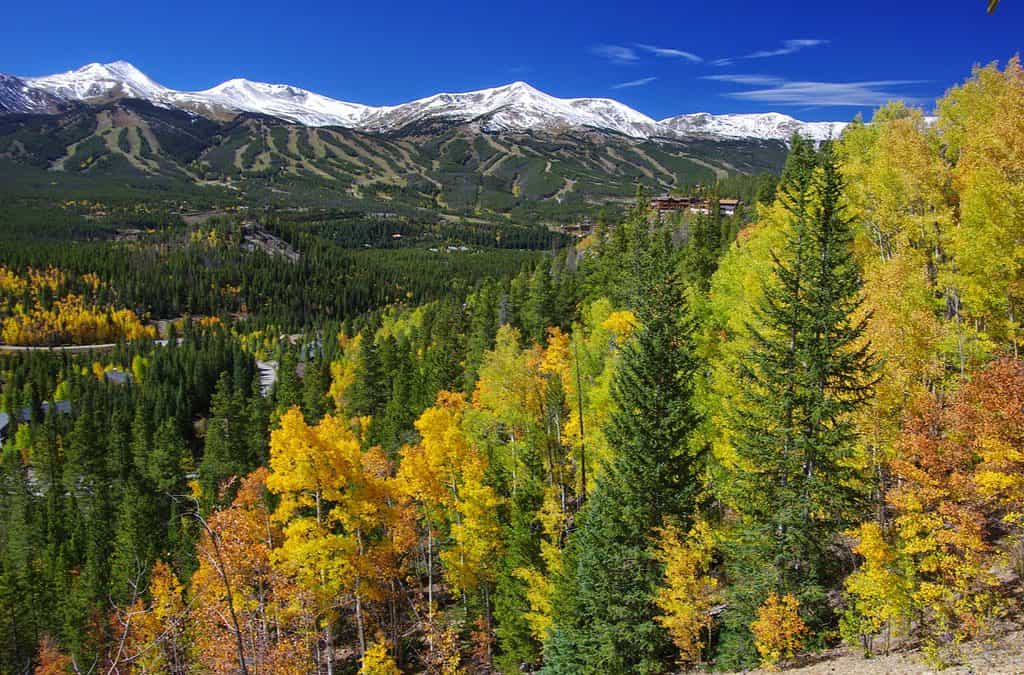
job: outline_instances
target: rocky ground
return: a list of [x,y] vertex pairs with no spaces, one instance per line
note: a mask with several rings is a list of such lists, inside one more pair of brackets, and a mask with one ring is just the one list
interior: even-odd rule
[[[837,649],[800,659],[780,669],[785,675],[822,675],[833,674],[866,675],[923,675],[940,672],[944,675],[1024,675],[1024,630],[1015,629],[1004,632],[988,641],[968,644],[962,647],[958,659],[960,665],[953,665],[940,670],[926,661],[923,654],[917,650],[895,652],[888,655],[878,655],[868,659],[848,649]],[[778,675],[781,671],[751,670],[750,675]]]
[[[945,675],[997,675],[1024,674],[1024,632],[1018,630],[1003,635],[985,644],[970,644],[963,649],[959,665],[951,666],[940,671],[934,665],[929,665],[919,651],[893,653],[887,656],[880,655],[867,659],[848,650],[837,650],[818,655],[799,665],[784,670],[786,674],[813,675],[838,674],[862,675],[889,674],[922,675],[941,672]],[[759,673],[765,673],[769,671],[753,671]]]

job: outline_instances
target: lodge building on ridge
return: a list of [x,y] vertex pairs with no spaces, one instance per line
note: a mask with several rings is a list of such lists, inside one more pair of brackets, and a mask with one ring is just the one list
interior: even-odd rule
[[[706,214],[710,213],[711,205],[711,200],[694,197],[680,197],[668,195],[662,195],[651,200],[651,207],[659,216],[664,213],[683,212]],[[736,213],[741,203],[739,199],[730,199],[724,198],[718,200],[720,216],[731,216]]]

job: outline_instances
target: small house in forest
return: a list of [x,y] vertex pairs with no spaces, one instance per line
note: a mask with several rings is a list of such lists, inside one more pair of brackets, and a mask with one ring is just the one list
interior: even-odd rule
[[734,216],[739,207],[740,203],[740,199],[719,199],[719,211],[722,216]]
[[[70,415],[72,410],[71,402],[67,400],[61,400],[52,403],[48,401],[42,403],[41,408],[44,417],[52,413],[62,415]],[[32,409],[29,405],[18,410],[17,415],[18,422],[27,423],[32,421]]]
[[[71,402],[67,400],[62,400],[54,403],[48,402],[43,402],[41,406],[42,410],[44,416],[52,413],[62,415],[70,415],[72,410]],[[0,412],[0,447],[10,438],[12,428],[12,416],[5,412]],[[19,408],[14,415],[19,423],[28,423],[32,421],[32,410],[30,406]]]

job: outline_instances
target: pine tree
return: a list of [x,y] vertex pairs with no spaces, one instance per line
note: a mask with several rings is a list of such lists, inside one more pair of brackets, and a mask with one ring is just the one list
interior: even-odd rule
[[382,351],[376,341],[374,330],[368,327],[360,333],[360,348],[356,371],[357,376],[348,393],[350,404],[349,413],[355,415],[369,415],[376,416],[383,412],[390,389],[387,385],[387,375],[382,364]]
[[656,622],[655,592],[663,573],[651,545],[655,528],[667,523],[688,528],[699,489],[699,458],[688,448],[688,437],[698,421],[690,402],[695,364],[690,352],[690,326],[684,312],[680,286],[675,276],[676,260],[668,232],[637,229],[639,240],[632,264],[637,278],[634,294],[637,316],[641,324],[634,342],[626,347],[613,384],[614,409],[606,433],[615,454],[578,519],[578,529],[571,535],[565,551],[564,570],[555,594],[555,624],[547,648],[546,673],[628,673],[661,672],[672,660],[672,645],[664,629]]
[[277,381],[273,393],[276,406],[280,413],[288,408],[301,402],[302,396],[301,385],[297,372],[298,360],[294,350],[286,347],[281,355]]
[[232,459],[228,427],[230,421],[221,417],[214,417],[209,420],[206,426],[203,456],[198,468],[199,479],[204,507],[209,508],[218,503],[223,503],[230,500],[231,495],[226,495],[223,501],[220,496],[220,490],[226,479],[239,473],[240,469]]
[[734,444],[741,467],[726,479],[726,491],[742,522],[731,547],[728,563],[732,583],[721,657],[726,666],[747,665],[754,657],[749,627],[761,603],[772,592],[795,595],[810,629],[819,630],[833,622],[825,594],[838,585],[837,562],[829,551],[836,534],[853,523],[862,496],[849,459],[855,448],[856,434],[851,415],[870,395],[873,365],[868,346],[862,340],[865,322],[854,317],[860,304],[860,273],[851,251],[852,229],[841,205],[843,182],[831,147],[826,145],[817,157],[808,141],[794,139],[792,155],[785,170],[780,199],[789,215],[790,230],[785,251],[777,254],[756,315],[758,326],[748,326],[755,346],[742,370],[745,383],[733,410],[736,433]]
[[529,607],[527,583],[515,574],[516,569],[540,567],[540,540],[536,531],[536,515],[541,506],[543,494],[539,481],[531,479],[523,482],[516,494],[510,501],[510,522],[504,529],[503,536],[506,547],[496,585],[494,614],[497,624],[496,632],[501,653],[495,661],[502,672],[518,672],[523,664],[535,665],[541,653],[540,645],[531,633],[524,608]]
[[468,299],[469,328],[466,340],[466,357],[464,379],[465,391],[469,392],[473,390],[485,354],[493,345],[498,328],[503,323],[499,306],[501,302],[501,291],[497,282],[486,282]]
[[719,214],[718,203],[716,199],[711,201],[711,211],[706,214],[697,214],[689,223],[682,263],[682,277],[684,281],[695,286],[705,292],[709,289],[711,276],[717,268],[718,261],[723,252],[723,220]]
[[313,424],[319,421],[328,411],[328,401],[327,393],[330,383],[330,374],[329,365],[323,358],[307,360],[302,383],[302,408],[308,422]]

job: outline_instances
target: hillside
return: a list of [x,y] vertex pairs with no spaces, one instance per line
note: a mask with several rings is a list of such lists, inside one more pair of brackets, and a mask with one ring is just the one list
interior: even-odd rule
[[773,140],[637,138],[594,129],[569,129],[557,133],[525,132],[487,133],[477,123],[459,124],[436,120],[408,123],[388,136],[338,127],[311,127],[261,115],[242,114],[226,122],[133,99],[120,99],[100,105],[77,104],[59,115],[28,114],[0,116],[0,157],[12,182],[33,174],[73,176],[97,183],[114,181],[144,190],[165,190],[174,186],[241,193],[252,202],[270,201],[328,205],[371,203],[438,208],[449,212],[506,214],[523,208],[567,221],[608,202],[631,198],[637,182],[659,192],[688,184],[707,183],[729,174],[778,171],[787,151],[783,142]]

